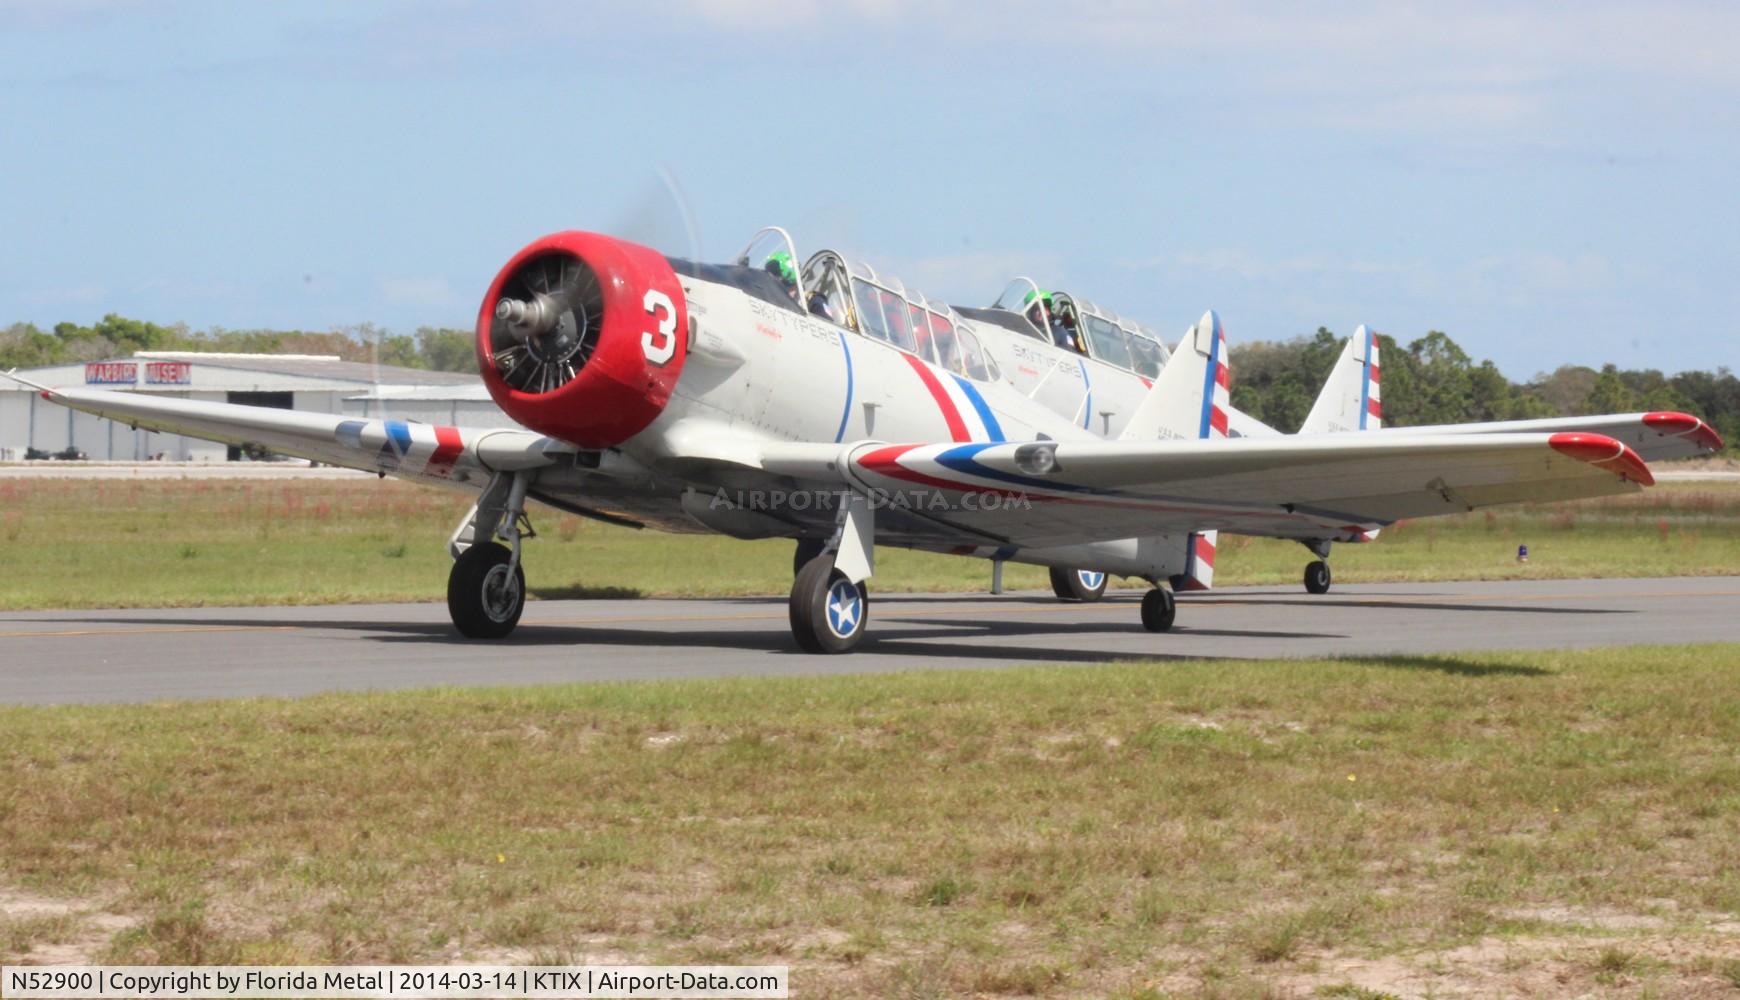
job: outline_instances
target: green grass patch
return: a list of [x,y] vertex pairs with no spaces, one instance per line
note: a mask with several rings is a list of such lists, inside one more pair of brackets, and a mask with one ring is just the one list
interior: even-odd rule
[[[1517,993],[1516,969],[1549,971],[1548,993],[1723,984],[1740,955],[1723,927],[1740,918],[1740,645],[1386,659],[1138,664],[789,679],[745,679],[321,696],[308,699],[0,709],[0,910],[12,891],[126,916],[91,957],[118,962],[422,962],[505,957],[792,964],[794,989],[817,996],[958,995],[1419,995],[1346,973],[1346,962],[1388,956],[1425,965],[1448,948],[1477,950],[1443,967],[1480,996]],[[15,958],[65,926],[0,925],[0,958]]]
[[[285,482],[0,480],[0,609],[322,603],[443,599],[449,565],[444,543],[470,501],[458,493],[393,481],[302,480]],[[1339,582],[1728,574],[1740,565],[1740,483],[1668,483],[1632,497],[1499,510],[1398,524],[1372,544],[1337,546],[1333,562]],[[542,536],[527,545],[528,582],[535,598],[784,594],[790,586],[790,541],[745,542],[711,535],[675,535],[611,527],[543,510],[534,516]],[[895,549],[878,551],[878,591],[984,591],[991,570],[985,561]],[[1223,586],[1297,582],[1309,554],[1293,542],[1222,536],[1216,582]],[[1011,564],[1005,582],[1010,589],[1047,588],[1045,570]],[[1528,565],[1514,560],[1521,543],[1532,550]]]

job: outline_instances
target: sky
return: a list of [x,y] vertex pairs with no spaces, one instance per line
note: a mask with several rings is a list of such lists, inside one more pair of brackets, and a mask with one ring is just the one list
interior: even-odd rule
[[1232,340],[1273,340],[1366,323],[1405,342],[1440,329],[1517,380],[1570,363],[1679,370],[1740,364],[1740,4],[1726,3],[960,3],[941,5],[895,0],[723,0],[267,3],[0,0],[0,323],[90,322],[109,312],[203,329],[470,326],[492,275],[519,246],[556,229],[593,229],[649,243],[670,254],[729,260],[761,225],[785,225],[803,256],[827,246],[860,256],[926,294],[964,305],[986,305],[1019,273],[1177,336],[1206,308],[1218,309]]

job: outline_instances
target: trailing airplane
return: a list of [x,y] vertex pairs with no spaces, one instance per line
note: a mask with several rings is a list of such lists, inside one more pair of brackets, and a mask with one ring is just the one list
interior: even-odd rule
[[[1171,355],[1150,328],[1063,291],[1046,291],[1029,277],[1012,279],[989,309],[962,309],[993,348],[1015,360],[1004,369],[1011,383],[1030,398],[1087,426],[1090,415],[1099,417],[1104,435],[1122,432],[1131,412],[1154,385],[1153,376]],[[1600,433],[1625,442],[1647,462],[1719,452],[1724,445],[1714,430],[1696,417],[1680,413],[1655,412],[1617,415],[1412,427],[1387,432],[1409,434]],[[1300,430],[1299,434],[1346,433],[1382,430],[1380,345],[1377,333],[1361,325],[1346,342]],[[1376,539],[1377,529],[1298,540],[1317,557],[1304,568],[1304,588],[1315,595],[1329,592],[1332,577],[1328,561],[1334,542],[1365,543]],[[1215,533],[1207,531],[1189,543],[1200,554],[1187,578],[1173,578],[1176,589],[1202,589],[1211,583]],[[1283,433],[1223,400],[1227,437],[1273,437]],[[1085,594],[1062,570],[1054,569],[1052,583],[1059,597],[1089,601],[1099,595]],[[1104,579],[1104,575],[1081,569],[1079,576]]]
[[779,229],[763,231],[733,264],[695,263],[601,234],[561,231],[516,252],[488,286],[477,319],[479,371],[495,402],[524,429],[482,429],[336,416],[98,390],[37,387],[49,401],[139,427],[237,444],[473,491],[478,499],[451,536],[447,605],[456,630],[470,638],[504,638],[516,628],[526,600],[522,557],[530,502],[619,525],[797,541],[788,617],[796,643],[808,652],[847,652],[865,637],[876,545],[904,546],[1058,567],[1088,567],[1150,581],[1139,615],[1145,628],[1164,633],[1177,618],[1173,587],[1194,553],[1177,541],[1223,530],[1310,541],[1369,533],[1395,521],[1502,504],[1631,493],[1654,481],[1636,449],[1593,430],[1341,433],[1230,437],[1224,335],[1218,316],[1205,314],[1164,362],[1114,440],[1034,400],[1011,383],[1009,365],[981,336],[985,324],[826,250],[799,267],[791,240]]

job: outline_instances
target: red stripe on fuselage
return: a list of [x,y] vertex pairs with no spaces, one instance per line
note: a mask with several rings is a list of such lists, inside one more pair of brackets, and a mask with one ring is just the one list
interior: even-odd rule
[[925,363],[913,356],[902,354],[920,378],[937,404],[942,413],[953,441],[960,442],[968,442],[973,440],[959,411],[945,389]]

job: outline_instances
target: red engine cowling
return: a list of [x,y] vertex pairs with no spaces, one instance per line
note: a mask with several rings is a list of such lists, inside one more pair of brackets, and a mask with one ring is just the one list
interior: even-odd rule
[[525,427],[589,448],[615,447],[648,426],[665,408],[687,357],[688,319],[682,287],[667,260],[652,249],[599,234],[571,231],[540,238],[517,253],[497,275],[483,301],[477,320],[479,370],[495,402]]

